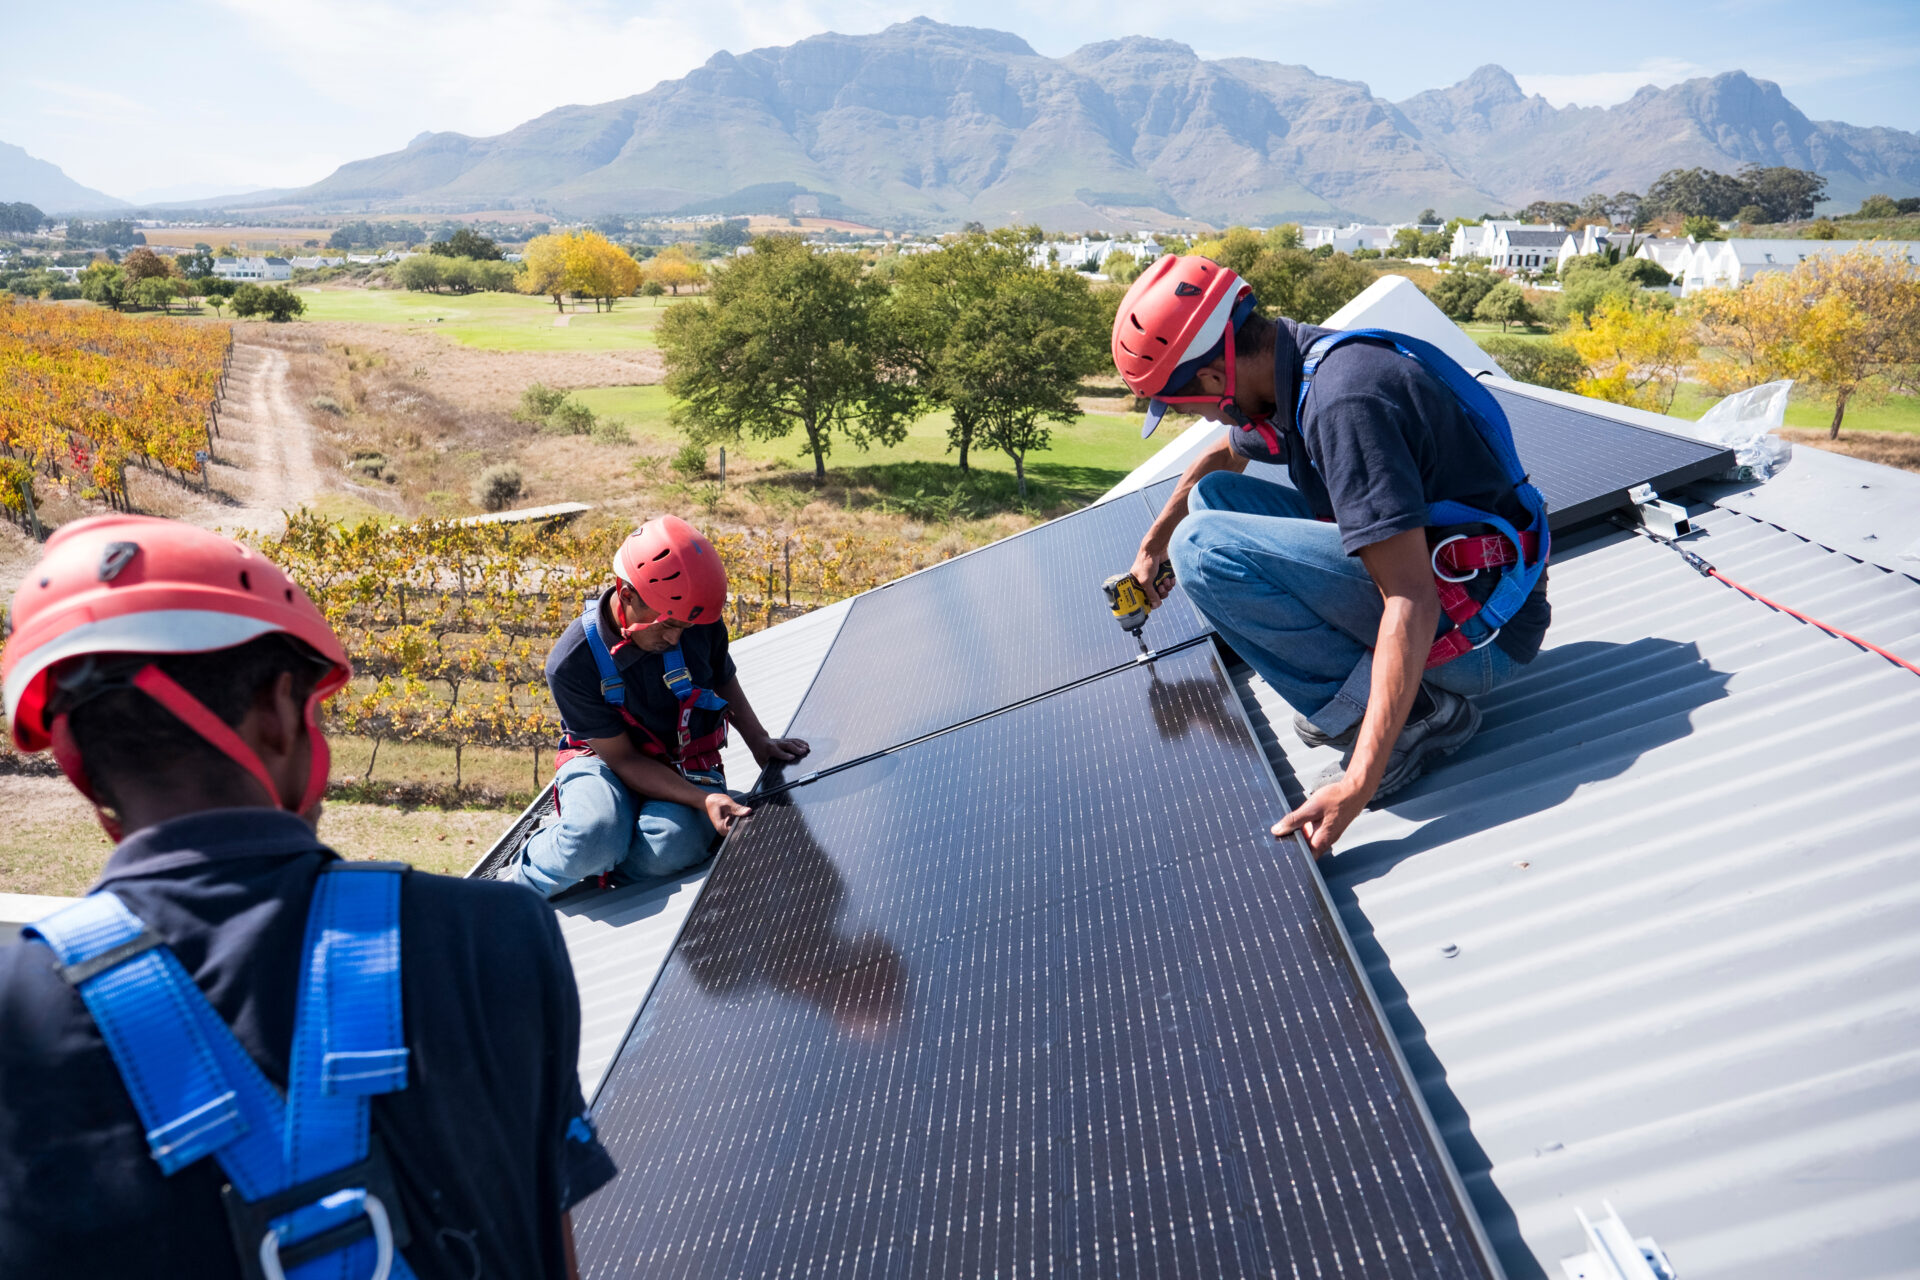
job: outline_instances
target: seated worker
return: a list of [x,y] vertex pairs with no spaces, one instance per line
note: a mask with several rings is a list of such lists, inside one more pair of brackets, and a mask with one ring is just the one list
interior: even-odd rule
[[770,738],[750,707],[730,657],[724,615],[727,575],[711,542],[678,517],[662,515],[628,537],[613,557],[615,580],[561,635],[544,667],[565,730],[557,760],[557,817],[535,833],[501,875],[550,897],[591,876],[623,881],[675,874],[708,858],[734,820],[750,811],[727,792],[720,758],[728,721],[734,723],[759,765],[798,760],[809,751],[803,740]]
[[415,873],[399,864],[342,861],[314,833],[330,757],[316,711],[351,675],[344,650],[302,590],[260,554],[207,530],[143,516],[102,516],[62,527],[12,599],[12,630],[1,664],[12,737],[22,752],[48,749],[118,842],[92,894],[25,929],[26,943],[0,948],[0,1276],[231,1277],[564,1277],[573,1271],[568,1210],[615,1173],[585,1114],[576,1070],[581,1018],[567,951],[545,904],[509,886]]
[[[1537,654],[1550,620],[1544,569],[1549,547],[1544,503],[1520,470],[1504,415],[1490,393],[1443,353],[1418,339],[1370,330],[1349,334],[1259,315],[1252,292],[1234,273],[1204,258],[1168,256],[1141,274],[1121,303],[1112,334],[1112,357],[1132,391],[1151,400],[1143,436],[1176,404],[1230,427],[1223,439],[1193,459],[1142,542],[1131,574],[1156,605],[1155,570],[1170,557],[1177,580],[1224,639],[1296,710],[1295,729],[1308,744],[1340,747],[1345,758],[1273,832],[1304,831],[1316,855],[1325,854],[1367,803],[1407,784],[1437,755],[1454,751],[1475,735],[1481,715],[1470,699],[1503,683]],[[1286,465],[1293,487],[1243,474],[1249,459]]]

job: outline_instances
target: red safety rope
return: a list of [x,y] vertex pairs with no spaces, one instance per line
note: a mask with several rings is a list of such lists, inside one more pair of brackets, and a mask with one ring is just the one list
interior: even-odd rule
[[1638,527],[1637,532],[1677,552],[1691,567],[1704,576],[1716,579],[1760,603],[1877,655],[1920,677],[1920,667],[1861,637],[1776,601],[1725,575],[1703,558],[1672,540]]

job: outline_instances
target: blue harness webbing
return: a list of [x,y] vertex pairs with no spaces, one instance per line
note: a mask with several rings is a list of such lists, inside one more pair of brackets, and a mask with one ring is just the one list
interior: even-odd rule
[[[1531,483],[1517,453],[1505,413],[1488,389],[1445,353],[1424,340],[1384,329],[1359,329],[1327,333],[1312,343],[1303,357],[1301,383],[1294,416],[1295,433],[1303,436],[1302,416],[1317,368],[1331,351],[1350,340],[1367,340],[1389,344],[1402,355],[1417,361],[1453,394],[1531,518],[1527,540],[1509,521],[1495,513],[1450,500],[1435,501],[1428,508],[1429,526],[1439,528],[1478,523],[1490,525],[1511,542],[1517,552],[1513,563],[1500,567],[1495,588],[1468,619],[1456,619],[1456,628],[1482,645],[1521,609],[1536,586],[1550,555],[1550,536],[1545,499]],[[1523,549],[1537,538],[1537,553],[1530,563]]]
[[401,868],[392,863],[331,863],[317,879],[307,925],[286,1096],[270,1083],[165,944],[110,891],[100,891],[22,930],[48,945],[95,1020],[142,1120],[151,1154],[168,1176],[212,1154],[230,1179],[226,1204],[244,1274],[269,1280],[347,1280],[413,1276],[397,1247],[408,1240],[383,1157],[370,1149],[370,1095],[405,1089],[408,1057],[402,1021],[399,920]]
[[[699,709],[724,712],[729,703],[712,691],[694,684],[679,644],[663,653],[663,676],[666,687],[680,706],[677,721],[677,742],[670,758],[677,763],[683,760],[694,743],[690,731],[692,710]],[[590,600],[582,619],[584,635],[600,675],[600,690],[605,701],[618,709],[630,724],[645,729],[625,708],[625,682],[601,633],[598,621],[599,600]],[[716,756],[725,732],[724,722],[720,729],[702,738],[699,748],[711,747]],[[704,758],[705,750],[696,753]]]

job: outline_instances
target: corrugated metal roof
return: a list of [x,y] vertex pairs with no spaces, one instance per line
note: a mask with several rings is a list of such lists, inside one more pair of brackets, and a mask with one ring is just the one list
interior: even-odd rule
[[[1324,874],[1510,1275],[1557,1274],[1557,1259],[1585,1249],[1573,1210],[1611,1200],[1635,1232],[1657,1238],[1684,1278],[1914,1275],[1920,1268],[1920,794],[1920,679],[1694,573],[1670,549],[1609,529],[1556,548],[1548,645],[1524,674],[1482,700],[1483,732],[1442,768],[1355,822]],[[1711,510],[1689,547],[1733,578],[1913,659],[1920,656],[1920,584],[1736,513]],[[1299,744],[1286,706],[1244,667],[1240,684],[1283,777],[1310,777],[1334,755]]]
[[[686,876],[665,883],[578,894],[554,903],[568,947],[582,1006],[581,1087],[591,1097],[660,969],[711,865],[707,864]],[[742,685],[763,725],[776,735],[785,731],[851,607],[849,599],[737,640],[730,646]],[[731,785],[742,788],[758,775],[758,767],[735,733],[723,756]]]

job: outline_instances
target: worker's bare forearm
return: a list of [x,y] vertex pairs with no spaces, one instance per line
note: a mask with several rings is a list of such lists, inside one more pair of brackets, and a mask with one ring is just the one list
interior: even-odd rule
[[758,719],[736,674],[718,687],[717,692],[728,703],[727,718],[747,742],[764,741],[769,735]]
[[1437,608],[1423,608],[1415,598],[1387,597],[1374,650],[1368,705],[1347,772],[1349,778],[1371,793],[1383,775],[1389,755],[1415,702],[1437,622]]
[[1143,547],[1152,551],[1156,560],[1164,557],[1174,532],[1187,513],[1190,492],[1205,475],[1218,471],[1243,472],[1248,461],[1233,452],[1227,440],[1223,438],[1188,464],[1174,490],[1143,541]]
[[674,769],[641,753],[628,739],[591,740],[589,744],[600,758],[631,791],[646,799],[663,800],[699,809],[703,807],[708,793],[689,782]]

